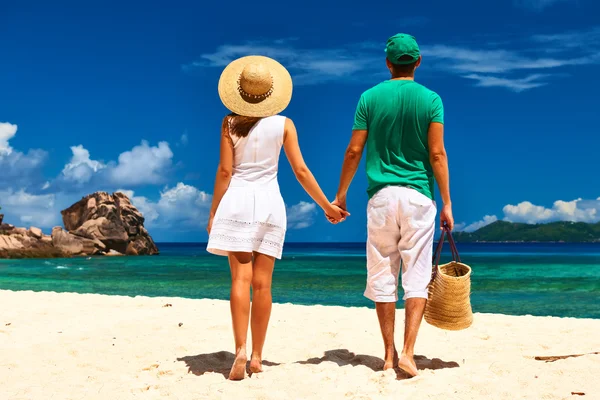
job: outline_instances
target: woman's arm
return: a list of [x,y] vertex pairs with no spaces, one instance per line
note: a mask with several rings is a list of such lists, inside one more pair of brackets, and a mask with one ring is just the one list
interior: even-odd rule
[[229,131],[229,116],[226,116],[223,121],[221,132],[220,153],[220,160],[216,175],[212,203],[207,230],[210,233],[214,216],[221,200],[228,188],[231,180],[233,165],[233,155],[234,157],[233,143]]
[[349,214],[338,207],[331,204],[321,189],[316,180],[304,161],[299,145],[297,133],[295,126],[291,119],[286,119],[284,137],[284,150],[294,173],[298,181],[309,195],[325,212],[327,216],[338,222],[342,220]]

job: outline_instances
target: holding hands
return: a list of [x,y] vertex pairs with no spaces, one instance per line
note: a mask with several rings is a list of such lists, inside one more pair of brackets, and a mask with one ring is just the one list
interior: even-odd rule
[[345,221],[346,217],[350,216],[350,214],[347,210],[345,197],[344,199],[339,199],[338,197],[324,210],[326,218],[328,219],[330,223],[335,224]]

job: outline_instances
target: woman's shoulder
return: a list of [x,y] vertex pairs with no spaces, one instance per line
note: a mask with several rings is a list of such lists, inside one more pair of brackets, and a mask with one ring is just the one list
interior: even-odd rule
[[267,122],[267,121],[271,124],[279,125],[288,126],[288,124],[292,123],[291,119],[285,116],[277,114],[269,117],[263,118],[263,121]]

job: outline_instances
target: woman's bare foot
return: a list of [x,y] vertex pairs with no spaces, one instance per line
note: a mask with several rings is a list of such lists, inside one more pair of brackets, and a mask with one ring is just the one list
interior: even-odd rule
[[247,358],[246,351],[242,349],[238,351],[232,367],[229,376],[229,380],[241,380],[245,378]]
[[418,374],[418,370],[415,362],[413,357],[406,354],[402,354],[399,359],[398,363],[398,367],[408,374],[412,377],[417,376]]
[[386,371],[386,370],[395,368],[395,367],[398,362],[399,358],[398,359],[398,354],[396,350],[394,350],[394,353],[393,358],[385,361],[384,364],[383,370]]
[[261,357],[253,354],[251,358],[250,367],[250,371],[253,373],[259,373],[263,372],[262,361]]

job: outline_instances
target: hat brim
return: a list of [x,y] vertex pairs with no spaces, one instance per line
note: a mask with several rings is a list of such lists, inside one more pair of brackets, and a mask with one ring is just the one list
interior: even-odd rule
[[[253,117],[266,117],[278,114],[288,106],[291,100],[293,89],[292,79],[288,71],[278,62],[268,57],[260,56],[246,56],[233,61],[225,68],[221,75],[218,86],[218,90],[220,98],[225,107],[231,111],[239,115]],[[254,100],[243,97],[238,88],[238,80],[245,66],[254,63],[259,63],[265,65],[271,73],[273,80],[273,92],[266,98],[259,100]]]

